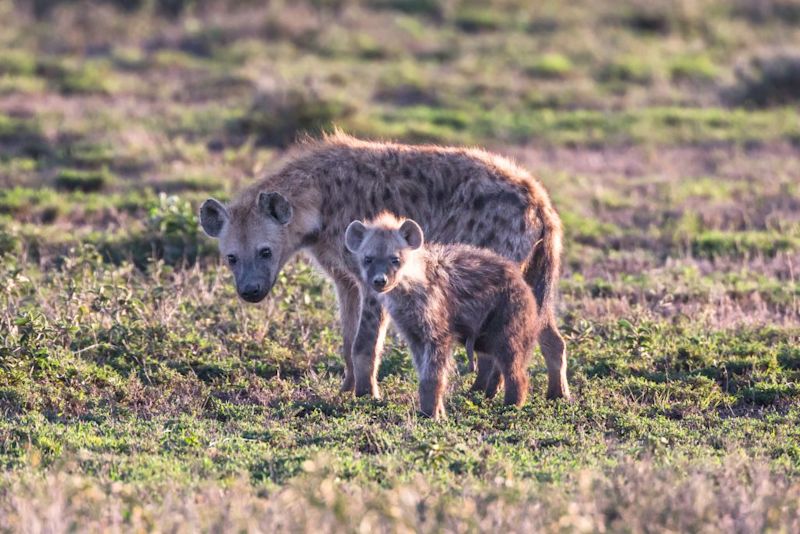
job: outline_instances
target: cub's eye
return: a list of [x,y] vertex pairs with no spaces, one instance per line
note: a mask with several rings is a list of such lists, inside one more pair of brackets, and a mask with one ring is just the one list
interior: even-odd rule
[[270,248],[269,247],[265,247],[259,250],[259,256],[262,258],[267,259],[271,257],[272,256],[272,252]]
[[373,262],[373,258],[368,256],[366,257],[365,257],[363,261],[364,265],[369,265]]
[[237,263],[237,258],[235,255],[231,254],[230,254],[226,257],[228,262],[231,266]]
[[391,260],[392,265],[397,266],[399,266],[401,262],[399,257],[392,257]]

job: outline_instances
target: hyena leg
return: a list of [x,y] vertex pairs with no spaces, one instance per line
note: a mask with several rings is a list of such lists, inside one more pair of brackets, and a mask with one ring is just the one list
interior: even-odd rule
[[342,352],[345,363],[345,373],[340,390],[344,392],[354,392],[355,384],[352,351],[357,331],[360,314],[360,293],[357,285],[347,278],[334,279],[340,310],[340,317],[342,328],[343,343]]
[[423,350],[423,354],[414,354],[415,362],[419,376],[420,411],[425,415],[437,420],[445,418],[444,395],[447,387],[448,373],[449,368],[448,364],[450,357],[449,348],[432,345],[426,345]]
[[500,367],[495,363],[493,366],[488,378],[484,393],[487,398],[492,399],[503,384],[504,380],[504,375],[501,371]]
[[505,387],[504,404],[520,406],[525,402],[527,395],[529,381],[526,366],[523,362],[527,362],[527,358],[513,358],[508,363],[504,363],[502,371],[505,381]]
[[551,399],[562,398],[567,399],[571,398],[567,380],[567,367],[566,346],[564,341],[555,324],[555,320],[551,317],[543,327],[539,336],[539,342],[541,350],[545,360],[548,374],[548,386],[546,398]]
[[484,353],[478,352],[478,366],[476,379],[470,391],[476,391],[483,392],[488,398],[492,398],[503,384],[503,376],[496,365],[493,357]]
[[375,297],[362,289],[361,312],[357,332],[353,346],[352,355],[354,369],[355,389],[356,396],[370,395],[377,400],[380,396],[377,381],[377,374],[388,322],[388,316]]
[[475,337],[468,337],[465,344],[466,351],[468,358],[468,372],[475,372],[476,368],[474,356]]
[[472,391],[479,391],[483,392],[485,391],[493,372],[494,364],[493,358],[491,356],[478,352],[477,355],[477,372],[475,380],[471,388]]

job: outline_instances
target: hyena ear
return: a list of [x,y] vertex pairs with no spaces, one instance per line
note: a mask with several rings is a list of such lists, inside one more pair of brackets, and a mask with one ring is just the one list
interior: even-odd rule
[[293,208],[284,196],[277,192],[260,192],[257,201],[260,212],[266,216],[273,218],[282,225],[288,224],[292,217],[293,213]]
[[345,247],[352,253],[357,253],[363,241],[367,229],[361,221],[355,220],[350,223],[347,228],[345,234]]
[[403,222],[398,231],[403,239],[407,242],[411,249],[418,249],[424,244],[423,232],[420,226],[415,221],[408,219]]
[[224,226],[229,221],[229,215],[224,205],[215,199],[209,198],[201,205],[199,213],[200,219],[200,223],[205,233],[210,237],[217,238],[220,234]]

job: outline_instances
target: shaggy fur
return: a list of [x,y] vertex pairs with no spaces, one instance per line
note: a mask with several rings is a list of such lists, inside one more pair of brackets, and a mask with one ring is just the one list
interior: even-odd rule
[[384,213],[375,220],[365,223],[353,221],[345,233],[346,246],[359,260],[363,284],[375,292],[410,347],[419,379],[420,408],[424,414],[436,418],[445,417],[444,399],[454,343],[463,342],[493,360],[493,371],[484,390],[491,398],[496,392],[502,379],[505,383],[505,403],[520,406],[526,400],[528,385],[527,367],[540,329],[536,303],[517,265],[487,250],[459,244],[444,245],[438,244],[423,245],[423,232],[415,221],[403,221]]
[[[338,133],[323,139],[302,143],[279,169],[240,193],[227,207],[210,198],[200,209],[201,224],[208,235],[218,238],[221,252],[231,264],[239,294],[252,303],[265,297],[286,260],[302,249],[331,277],[337,289],[342,321],[346,370],[342,390],[378,397],[377,370],[387,322],[385,312],[373,294],[360,287],[358,266],[353,255],[345,249],[343,237],[349,221],[371,219],[384,210],[419,221],[430,243],[462,243],[491,250],[519,265],[538,305],[542,325],[539,341],[548,369],[548,398],[568,397],[565,344],[555,324],[554,303],[560,265],[562,232],[560,220],[542,186],[522,169],[502,157],[480,150],[366,142]],[[494,366],[490,360],[483,361],[479,354],[476,386],[484,390]]]

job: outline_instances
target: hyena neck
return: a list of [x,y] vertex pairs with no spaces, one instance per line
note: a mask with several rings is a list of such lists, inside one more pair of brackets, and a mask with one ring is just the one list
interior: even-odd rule
[[297,251],[311,247],[317,244],[323,229],[322,226],[319,208],[316,206],[307,206],[295,212],[295,219],[292,230],[295,244],[294,248]]
[[321,195],[316,183],[318,179],[313,171],[304,164],[303,157],[288,162],[275,172],[269,174],[252,187],[252,191],[256,194],[261,191],[272,191],[282,194],[289,202],[293,211],[292,217],[285,229],[285,242],[291,254],[312,246],[317,242],[321,229]]
[[396,288],[389,293],[397,292],[397,298],[411,298],[421,294],[425,294],[429,286],[428,275],[428,269],[429,255],[427,249],[423,248],[412,253],[400,272],[400,277]]
[[287,228],[287,240],[293,253],[312,247],[318,243],[323,229],[322,226],[319,203],[314,195],[307,194],[302,196],[298,196],[292,204],[294,210],[292,219]]

